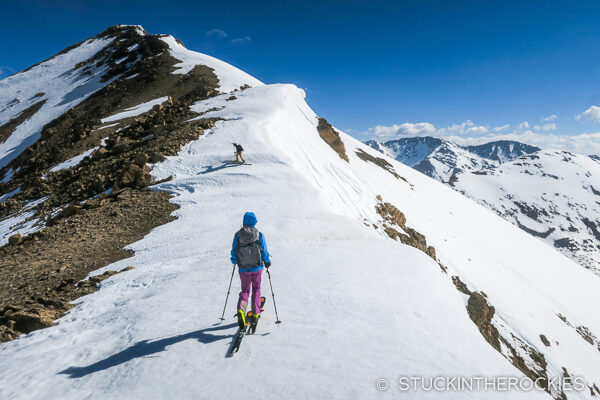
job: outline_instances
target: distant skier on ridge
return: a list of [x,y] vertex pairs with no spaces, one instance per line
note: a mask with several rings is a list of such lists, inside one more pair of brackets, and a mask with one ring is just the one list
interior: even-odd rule
[[261,308],[261,281],[263,265],[268,269],[271,265],[270,259],[264,235],[255,228],[257,222],[257,218],[253,212],[246,212],[243,218],[243,227],[235,234],[232,245],[231,254],[231,261],[233,265],[237,264],[241,281],[241,290],[238,301],[237,310],[238,323],[241,329],[245,329],[246,324],[246,311],[252,287],[252,323],[257,322],[260,316]]
[[245,163],[245,159],[243,157],[242,152],[244,151],[243,147],[239,144],[235,143],[232,143],[235,148],[235,152],[234,153],[236,157],[236,161],[239,162],[241,158],[241,162],[244,163]]

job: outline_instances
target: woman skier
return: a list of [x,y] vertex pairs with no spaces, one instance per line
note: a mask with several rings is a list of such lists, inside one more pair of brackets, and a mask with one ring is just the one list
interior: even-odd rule
[[257,218],[253,212],[246,212],[243,218],[243,227],[235,234],[232,245],[231,254],[231,261],[233,265],[237,264],[241,281],[241,293],[240,291],[237,307],[237,313],[238,323],[241,329],[244,329],[247,324],[246,319],[246,311],[250,295],[250,289],[252,288],[252,323],[257,322],[261,311],[261,278],[263,265],[269,268],[271,264],[266,242],[263,234],[256,229]]

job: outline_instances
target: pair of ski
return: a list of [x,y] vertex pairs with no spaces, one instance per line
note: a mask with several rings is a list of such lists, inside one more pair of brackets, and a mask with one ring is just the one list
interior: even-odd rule
[[[258,321],[253,318],[252,319],[253,322],[247,324],[243,328],[239,327],[234,338],[234,341],[227,355],[229,357],[231,357],[238,351],[241,344],[242,340],[246,334],[251,335],[255,333]],[[261,315],[266,300],[265,297],[261,297],[261,306],[260,304]],[[248,317],[251,317],[251,313],[249,313]]]
[[251,163],[238,161],[234,160],[226,160],[225,162],[227,163],[241,165],[252,165]]

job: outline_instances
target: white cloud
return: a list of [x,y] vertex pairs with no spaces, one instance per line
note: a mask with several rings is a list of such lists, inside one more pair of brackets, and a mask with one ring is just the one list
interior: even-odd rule
[[476,125],[472,121],[468,120],[460,124],[456,124],[443,128],[436,128],[433,124],[428,122],[410,123],[396,124],[389,126],[378,125],[367,130],[369,131],[362,133],[367,136],[374,136],[378,138],[388,138],[394,136],[424,136],[465,135],[479,135],[489,133],[489,127]]
[[558,116],[554,114],[547,117],[541,119],[541,122],[549,122],[554,121],[558,119]]
[[251,41],[251,37],[247,36],[244,37],[231,40],[231,44],[235,46],[245,44]]
[[600,122],[600,107],[596,106],[592,106],[582,113],[576,116],[575,119],[579,121],[586,121]]
[[226,32],[220,29],[212,29],[207,32],[206,31],[206,36],[211,37],[211,36],[215,36],[221,38],[225,38],[229,35]]
[[575,135],[568,135],[553,133],[557,128],[556,123],[536,124],[531,131],[528,121],[521,122],[517,128],[510,132],[510,125],[506,124],[492,128],[482,125],[477,125],[468,120],[460,124],[455,124],[442,128],[436,128],[433,124],[428,122],[395,124],[390,126],[379,125],[357,134],[359,136],[381,139],[391,139],[395,137],[428,136],[441,137],[461,145],[472,145],[485,143],[498,140],[512,140],[544,148],[552,148],[570,151],[583,155],[600,154],[600,132],[588,133],[583,133]]
[[397,135],[406,136],[419,136],[432,135],[436,133],[436,129],[433,124],[425,122],[419,123],[411,123],[395,124],[391,126],[386,126],[378,125],[373,128],[369,128],[367,133],[379,138],[386,138]]
[[556,124],[554,123],[546,123],[546,124],[539,126],[541,125],[535,125],[533,129],[537,131],[541,131],[539,130],[545,131],[556,130]]
[[459,124],[454,124],[446,128],[443,128],[438,131],[439,134],[460,134],[464,135],[475,134],[473,135],[488,133],[490,128],[486,126],[479,126],[474,124],[470,119]]
[[600,154],[600,132],[594,133],[584,133],[576,135],[565,135],[533,132],[529,130],[521,133],[495,134],[491,134],[478,137],[470,137],[452,136],[444,138],[461,145],[472,145],[485,143],[498,140],[513,140],[543,148],[551,148],[570,151],[583,155]]

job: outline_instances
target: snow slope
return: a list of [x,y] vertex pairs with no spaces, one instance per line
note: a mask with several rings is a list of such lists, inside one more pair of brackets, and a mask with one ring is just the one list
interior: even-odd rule
[[543,150],[506,163],[495,169],[478,173],[460,173],[453,184],[454,188],[487,207],[514,224],[545,241],[576,261],[600,274],[600,165],[588,157],[558,150]]
[[[173,174],[173,180],[155,187],[175,194],[177,220],[156,229],[131,247],[136,256],[123,260],[96,272],[133,265],[135,269],[104,280],[101,290],[86,297],[54,327],[32,333],[0,346],[0,398],[104,399],[117,398],[364,398],[405,396],[409,398],[550,398],[537,391],[513,393],[487,392],[400,393],[395,382],[399,376],[524,376],[485,341],[465,311],[467,297],[456,290],[450,276],[458,274],[471,290],[483,290],[496,308],[495,323],[504,331],[537,348],[547,358],[549,376],[562,376],[562,367],[599,385],[600,352],[556,316],[560,312],[573,326],[585,325],[591,332],[600,332],[600,316],[589,294],[600,291],[600,280],[568,259],[462,195],[394,160],[387,160],[408,183],[356,155],[357,149],[379,158],[378,152],[342,133],[349,163],[343,160],[317,135],[317,117],[304,101],[304,92],[292,85],[263,85],[240,91],[231,102],[225,94],[193,105],[207,117],[226,118],[176,155],[155,166],[153,174],[157,180]],[[225,323],[218,324],[231,270],[228,255],[233,235],[247,210],[255,211],[273,257],[272,278],[282,325],[277,326],[266,277],[263,273],[268,303],[256,335],[245,338],[239,353],[233,358],[224,357],[235,331],[233,299],[228,305]],[[382,231],[382,220],[375,210],[378,194],[404,212],[409,226],[426,235],[449,274],[442,273],[438,264],[421,251],[389,239]],[[232,142],[243,143],[250,165],[230,164]],[[379,377],[391,380],[388,392],[379,394],[374,384]],[[569,398],[590,398],[589,389],[579,393],[569,392]],[[538,336],[543,333],[553,342],[546,348]]]
[[17,126],[15,130],[5,141],[0,143],[0,168],[4,166],[17,156],[28,146],[38,140],[43,126],[47,124],[84,100],[96,91],[107,85],[120,76],[114,77],[103,82],[102,78],[108,67],[104,65],[86,70],[79,64],[89,59],[113,42],[112,38],[108,37],[103,39],[99,38],[89,39],[69,50],[53,57],[29,69],[0,80],[0,126],[17,117],[27,109],[40,102],[44,102],[38,111],[29,118]]

